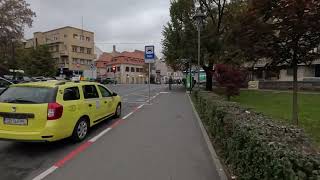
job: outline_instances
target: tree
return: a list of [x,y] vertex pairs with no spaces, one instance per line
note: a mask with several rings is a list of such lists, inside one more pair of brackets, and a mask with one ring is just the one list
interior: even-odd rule
[[17,50],[17,59],[19,68],[25,71],[25,74],[31,76],[48,76],[46,77],[54,76],[56,73],[56,63],[51,54],[47,45],[41,45],[43,46],[39,46],[35,49],[27,49],[21,48]]
[[195,9],[193,1],[187,0],[171,0],[170,15],[171,19],[165,27],[162,33],[164,37],[163,42],[163,53],[166,59],[166,63],[174,70],[187,70],[186,62],[190,62],[194,64],[196,63],[196,58],[197,52],[196,50],[197,46],[196,35],[197,33],[195,25],[192,18],[195,11]]
[[10,58],[12,53],[12,40],[18,40],[18,41],[22,39],[24,34],[24,27],[26,26],[31,27],[33,22],[32,18],[36,15],[29,7],[29,4],[24,0],[0,0],[0,63],[4,68],[10,62]]
[[219,86],[225,88],[225,90],[224,92],[229,102],[232,96],[235,96],[240,94],[240,88],[244,83],[246,79],[246,76],[244,72],[233,66],[229,65],[222,64],[219,64],[215,65],[215,70],[214,75]]
[[314,0],[258,0],[251,2],[250,6],[245,18],[242,22],[243,28],[242,34],[239,34],[239,37],[244,37],[243,42],[247,42],[247,48],[250,47],[260,51],[256,51],[255,54],[259,53],[259,56],[263,56],[270,59],[269,66],[287,65],[293,68],[293,93],[292,122],[298,126],[298,87],[297,76],[298,64],[309,64],[320,57],[320,52],[318,49],[320,42],[320,1]]

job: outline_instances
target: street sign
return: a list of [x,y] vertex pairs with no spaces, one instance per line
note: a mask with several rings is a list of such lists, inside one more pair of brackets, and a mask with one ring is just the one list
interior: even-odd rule
[[155,50],[154,52],[155,47],[153,45],[151,46],[145,46],[145,63],[154,63],[155,59]]

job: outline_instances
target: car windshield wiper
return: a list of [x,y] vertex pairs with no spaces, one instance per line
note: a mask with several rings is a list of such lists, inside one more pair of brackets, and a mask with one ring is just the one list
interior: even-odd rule
[[8,99],[3,101],[3,102],[12,103],[29,103],[36,104],[37,102],[29,100],[21,99],[23,98],[16,98],[14,99]]

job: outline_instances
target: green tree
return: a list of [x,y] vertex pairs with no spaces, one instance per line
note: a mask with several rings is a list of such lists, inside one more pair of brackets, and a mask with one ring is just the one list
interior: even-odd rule
[[23,38],[25,25],[31,27],[33,22],[32,18],[36,15],[29,7],[29,4],[24,0],[0,0],[0,65],[4,68],[8,68],[8,64],[15,66],[16,62],[10,62],[12,53],[12,49],[13,39],[17,41],[21,40]]
[[320,2],[315,0],[258,0],[256,1],[252,1],[249,9],[242,22],[243,29],[241,34],[239,34],[240,40],[243,38],[242,46],[246,45],[246,48],[254,48],[253,53],[263,56],[271,60],[268,66],[274,66],[285,65],[293,68],[293,95],[292,122],[298,126],[298,89],[297,74],[298,64],[309,64],[320,57],[320,52],[318,49],[320,42]]
[[56,63],[51,54],[47,45],[41,45],[43,46],[39,46],[35,49],[26,49],[20,48],[22,49],[17,50],[17,59],[19,68],[25,71],[25,74],[31,76],[48,76],[46,77],[54,76],[56,73]]
[[196,51],[197,46],[196,35],[196,28],[193,21],[192,17],[194,13],[195,9],[193,1],[187,0],[171,0],[170,15],[171,19],[169,23],[164,27],[163,34],[164,37],[163,42],[163,53],[166,59],[166,63],[175,70],[186,70],[186,62],[195,63]]

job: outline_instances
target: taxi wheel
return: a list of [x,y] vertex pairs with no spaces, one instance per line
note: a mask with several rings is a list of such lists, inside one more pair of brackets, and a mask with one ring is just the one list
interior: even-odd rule
[[74,128],[72,136],[72,140],[76,142],[80,142],[86,138],[89,130],[89,125],[87,119],[83,118],[81,118],[77,123],[75,127]]
[[119,118],[121,115],[121,104],[118,104],[117,108],[116,109],[114,117],[117,118]]

